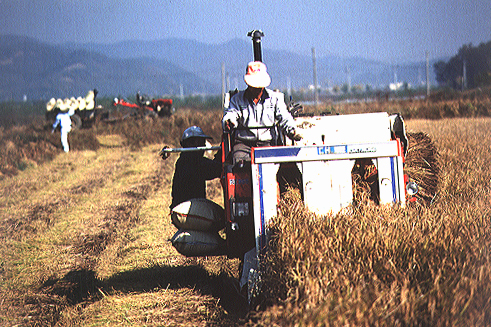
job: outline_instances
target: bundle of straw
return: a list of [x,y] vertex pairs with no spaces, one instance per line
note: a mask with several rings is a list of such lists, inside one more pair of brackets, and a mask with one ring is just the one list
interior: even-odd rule
[[419,190],[416,196],[418,203],[429,204],[434,200],[437,194],[438,186],[438,177],[440,169],[438,161],[438,152],[431,138],[426,133],[420,132],[415,133],[407,133],[408,141],[408,150],[406,155],[404,171],[409,177],[411,181],[417,182]]

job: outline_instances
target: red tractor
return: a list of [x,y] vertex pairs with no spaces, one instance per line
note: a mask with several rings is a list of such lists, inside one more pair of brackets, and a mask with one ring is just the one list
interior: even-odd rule
[[175,112],[175,108],[172,107],[173,101],[172,99],[164,98],[151,99],[145,95],[141,95],[139,91],[136,96],[136,103],[132,103],[127,101],[123,99],[115,98],[113,102],[113,106],[120,106],[127,109],[130,108],[130,115],[134,116],[134,115],[146,117],[166,117],[170,116]]

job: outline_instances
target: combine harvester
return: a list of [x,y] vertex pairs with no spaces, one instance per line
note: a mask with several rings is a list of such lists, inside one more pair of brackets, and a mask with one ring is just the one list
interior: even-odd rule
[[[250,303],[260,290],[262,265],[261,258],[268,250],[268,223],[277,216],[280,196],[286,184],[296,184],[307,209],[320,216],[334,215],[353,205],[353,172],[357,169],[370,167],[372,172],[371,177],[374,183],[371,196],[377,204],[405,206],[409,201],[414,201],[419,187],[404,174],[404,163],[408,148],[408,142],[402,117],[381,112],[362,114],[295,117],[297,129],[304,139],[287,145],[284,136],[282,146],[257,147],[252,149],[251,162],[240,166],[232,164],[230,155],[234,140],[231,134],[224,133],[221,146],[223,169],[221,180],[224,198],[224,217],[207,217],[211,221],[225,220],[226,240],[219,240],[216,228],[211,238],[186,234],[188,239],[181,239],[182,229],[171,240],[180,253],[191,256],[200,255],[226,255],[230,258],[241,258],[255,248],[253,261],[247,273]],[[199,216],[201,208],[193,207],[191,201],[183,206],[179,205],[172,213],[181,217]],[[253,38],[254,60],[261,60],[261,31],[253,31],[248,34]],[[206,148],[165,149],[161,152],[199,151]],[[202,246],[205,251],[196,251],[196,246]],[[229,93],[224,100],[226,107]],[[209,251],[204,249],[209,245]],[[186,228],[181,224],[179,228]]]

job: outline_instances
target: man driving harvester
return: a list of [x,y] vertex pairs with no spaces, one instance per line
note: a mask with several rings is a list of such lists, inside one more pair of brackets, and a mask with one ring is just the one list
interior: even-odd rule
[[[303,137],[295,132],[294,120],[286,105],[283,93],[274,91],[266,88],[272,82],[267,70],[266,65],[259,60],[248,63],[244,80],[248,86],[246,90],[240,91],[231,97],[229,106],[225,108],[222,120],[222,125],[225,133],[230,133],[233,140],[232,154],[233,158],[233,166],[244,167],[246,162],[251,163],[251,147],[282,145],[281,133],[285,133],[290,139],[298,141]],[[247,241],[236,245],[243,247],[241,256],[242,262],[242,270],[240,274],[239,288],[242,295],[247,292],[247,286],[250,269],[256,266],[256,248]],[[252,225],[244,229],[253,228]]]
[[224,109],[224,114],[222,120],[222,125],[225,132],[233,132],[234,141],[233,152],[234,164],[240,161],[250,161],[251,147],[278,145],[280,141],[279,131],[283,131],[290,139],[298,141],[302,138],[295,130],[294,121],[292,116],[288,110],[285,102],[283,93],[265,88],[271,84],[271,79],[267,71],[266,65],[259,61],[255,61],[248,64],[244,80],[248,86],[246,90],[240,91],[231,97],[229,107]]

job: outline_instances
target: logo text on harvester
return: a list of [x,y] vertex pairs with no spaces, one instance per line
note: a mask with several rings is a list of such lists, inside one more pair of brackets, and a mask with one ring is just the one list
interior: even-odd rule
[[359,147],[357,148],[351,148],[348,153],[352,154],[361,153],[372,153],[377,152],[377,148],[375,147]]
[[320,146],[322,147],[317,147],[317,151],[319,155],[330,154],[341,154],[346,153],[346,146]]
[[249,180],[247,179],[230,179],[229,181],[229,185],[245,185],[249,184]]

